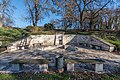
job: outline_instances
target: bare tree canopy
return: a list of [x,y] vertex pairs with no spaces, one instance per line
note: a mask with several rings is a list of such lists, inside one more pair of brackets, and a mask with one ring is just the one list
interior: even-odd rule
[[37,26],[39,21],[43,19],[45,18],[43,17],[47,17],[45,16],[49,15],[49,12],[51,8],[50,7],[51,5],[49,0],[25,0],[25,1],[27,8],[28,14],[27,12],[28,16],[24,18],[26,19],[26,20],[31,22],[33,26]]
[[11,0],[2,0],[0,4],[0,21],[2,22],[3,26],[10,26],[14,24],[14,21],[12,15],[14,11],[15,8],[16,7],[11,4]]
[[[113,27],[112,28],[113,24],[115,28],[116,25],[116,29],[118,24],[119,26],[119,21],[118,12],[115,13],[114,11],[116,11],[115,9],[111,9],[111,5],[112,7],[114,4],[114,0],[43,0],[25,0],[27,5],[28,12],[29,14],[27,18],[26,16],[26,20],[30,20],[28,21],[32,22],[33,26],[36,26],[40,20],[44,19],[45,16],[46,18],[46,13],[49,14],[49,10],[50,11],[62,17],[60,18],[55,20],[51,20],[52,22],[53,23],[57,25],[60,29],[60,26],[62,26],[62,29],[67,30],[68,28],[72,28],[80,30],[84,30],[84,29],[88,30],[99,29],[112,29]],[[119,10],[117,7],[117,11]],[[37,7],[40,6],[39,8]],[[111,12],[112,10],[112,14]],[[116,17],[115,15],[116,13]],[[59,24],[61,25],[58,25]]]
[[63,23],[64,29],[66,29],[72,26],[74,26],[74,28],[81,29],[95,29],[97,24],[100,24],[100,21],[102,21],[101,19],[103,18],[100,13],[106,9],[107,7],[109,10],[109,7],[112,2],[113,5],[113,1],[111,0],[52,0],[56,10],[56,13],[61,15],[62,16],[62,20],[61,20]]

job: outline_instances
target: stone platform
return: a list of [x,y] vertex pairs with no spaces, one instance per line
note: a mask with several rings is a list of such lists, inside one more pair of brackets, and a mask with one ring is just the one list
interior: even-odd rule
[[[36,49],[20,50],[7,53],[9,52],[6,52],[1,54],[0,57],[0,69],[2,70],[6,69],[5,70],[9,69],[11,65],[6,64],[4,63],[8,63],[17,59],[29,59],[27,60],[32,59],[30,60],[35,59],[53,59],[53,60],[51,64],[48,65],[50,66],[54,66],[55,62],[54,60],[55,60],[54,58],[57,56],[62,54],[65,57],[63,58],[72,59],[101,59],[105,61],[104,67],[104,71],[108,73],[116,72],[120,70],[120,56],[118,55],[113,54],[105,51],[97,51],[89,49],[79,48],[77,50],[73,51],[71,51],[63,49],[58,48],[58,49],[42,51],[40,49]],[[92,65],[90,64],[84,63],[80,64],[82,63],[78,64],[73,65],[75,66],[75,70],[74,68],[75,72],[77,69],[77,71],[82,70],[88,70],[89,72],[89,69],[92,69]],[[39,70],[37,67],[38,66],[39,68],[39,65],[24,65],[26,70],[28,71],[33,70],[34,72],[34,69]],[[32,68],[30,67],[35,66]],[[80,67],[81,66],[83,67]]]

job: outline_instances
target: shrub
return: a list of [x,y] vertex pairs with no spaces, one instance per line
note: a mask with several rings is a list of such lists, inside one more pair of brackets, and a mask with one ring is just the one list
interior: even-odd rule
[[119,50],[120,50],[120,41],[118,39],[118,41],[106,40],[109,42],[115,45],[116,45],[116,49]]
[[19,28],[8,28],[4,27],[6,28],[0,28],[0,36],[2,36],[2,39],[1,40],[3,41],[3,45],[5,45],[17,40],[23,37],[24,36],[28,35],[28,32],[26,30]]
[[40,35],[44,34],[47,35],[51,35],[55,34],[55,31],[53,30],[49,31],[45,31],[33,33],[30,34],[33,35]]
[[38,26],[38,31],[41,32],[45,29],[41,26],[39,28]]
[[44,26],[45,30],[54,30],[55,28],[53,24],[51,23],[46,24]]
[[30,32],[34,32],[32,33],[37,32],[38,32],[38,27],[36,26],[27,26],[26,29],[26,31]]

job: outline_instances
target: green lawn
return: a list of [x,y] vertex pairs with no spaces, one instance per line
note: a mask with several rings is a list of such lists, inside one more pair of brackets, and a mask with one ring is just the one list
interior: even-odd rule
[[23,73],[19,74],[0,74],[0,80],[120,80],[120,74],[102,74],[100,75],[92,73],[67,73],[57,74],[59,73],[55,74],[36,74],[28,73],[30,74],[26,73]]

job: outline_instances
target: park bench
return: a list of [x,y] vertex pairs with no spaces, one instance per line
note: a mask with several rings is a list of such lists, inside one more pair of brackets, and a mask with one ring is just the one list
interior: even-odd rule
[[96,73],[102,73],[103,71],[103,65],[105,62],[105,61],[98,59],[65,59],[65,63],[67,64],[67,71],[75,71],[74,67],[75,65],[76,64],[81,63],[85,63],[94,64],[95,65],[94,69]]
[[12,66],[10,70],[13,71],[18,71],[18,72],[23,70],[23,64],[39,64],[39,71],[46,72],[48,70],[48,66],[49,60],[47,59],[16,59],[8,63],[12,64]]

